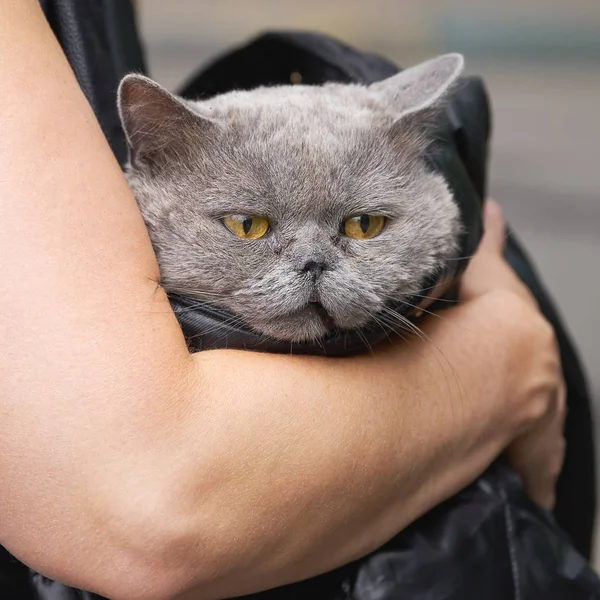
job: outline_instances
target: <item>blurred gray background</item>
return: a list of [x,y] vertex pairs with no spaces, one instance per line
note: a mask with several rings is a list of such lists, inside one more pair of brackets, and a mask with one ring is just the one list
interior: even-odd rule
[[[137,0],[151,76],[173,90],[214,55],[270,28],[309,29],[331,34],[358,48],[378,52],[405,66],[444,51],[462,51],[466,54],[468,71],[485,77],[495,112],[491,167],[491,194],[504,206],[507,219],[525,243],[558,304],[580,350],[592,385],[600,428],[600,322],[596,309],[600,301],[600,6],[599,0],[427,0],[304,0],[300,3],[281,0]],[[600,567],[600,552],[596,551],[596,565]]]

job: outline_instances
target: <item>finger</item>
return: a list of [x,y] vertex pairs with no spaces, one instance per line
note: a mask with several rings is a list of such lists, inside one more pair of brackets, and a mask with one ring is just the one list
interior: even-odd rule
[[484,234],[480,244],[481,251],[490,251],[496,254],[501,254],[504,248],[506,236],[506,228],[501,206],[492,199],[488,199],[484,204],[483,213],[483,220]]

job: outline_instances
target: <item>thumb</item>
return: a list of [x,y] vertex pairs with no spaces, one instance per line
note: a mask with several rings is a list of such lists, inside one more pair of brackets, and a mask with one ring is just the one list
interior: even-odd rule
[[483,220],[484,234],[480,243],[480,250],[483,252],[490,252],[494,254],[501,255],[504,249],[506,234],[506,229],[501,207],[496,201],[489,199],[485,203],[483,209]]
[[500,205],[492,200],[487,200],[484,206],[483,215],[484,234],[477,250],[462,277],[459,295],[460,300],[466,301],[496,290],[505,290],[517,294],[523,299],[535,304],[534,298],[503,257],[506,235],[505,223]]

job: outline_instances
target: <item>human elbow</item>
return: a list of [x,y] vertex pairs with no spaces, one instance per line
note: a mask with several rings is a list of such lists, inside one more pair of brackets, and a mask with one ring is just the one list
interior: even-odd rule
[[175,551],[168,552],[163,549],[149,549],[145,555],[139,554],[134,558],[128,558],[117,562],[116,569],[114,562],[110,566],[111,573],[105,573],[107,578],[97,582],[93,591],[111,600],[181,600],[188,598],[187,594],[194,591],[194,600],[208,600],[211,596],[203,591],[210,589],[209,569],[202,569],[195,565],[193,569],[188,559],[184,554]]
[[[120,506],[113,511],[108,530],[111,537],[119,540],[112,553],[119,558],[110,561],[110,572],[103,574],[107,578],[100,582],[93,591],[112,600],[171,600],[187,598],[186,593],[194,590],[194,600],[210,598],[210,592],[216,573],[221,571],[221,557],[214,545],[205,541],[209,536],[195,515],[183,512],[181,499],[176,502],[173,495],[155,489],[155,494],[148,491],[143,506],[136,502],[117,502]],[[202,506],[202,499],[197,499],[196,510]],[[161,500],[155,503],[148,500],[158,496]]]

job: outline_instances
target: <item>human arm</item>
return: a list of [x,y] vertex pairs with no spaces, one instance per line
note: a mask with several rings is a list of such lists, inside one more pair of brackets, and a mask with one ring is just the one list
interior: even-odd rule
[[[79,90],[33,0],[6,0],[0,9],[0,78],[10,84],[3,95],[0,152],[0,248],[3,350],[0,365],[3,428],[0,457],[0,541],[29,564],[53,577],[117,598],[163,598],[194,586],[202,598],[231,595],[304,577],[364,554],[475,477],[542,409],[513,396],[502,379],[515,365],[513,351],[525,333],[511,322],[524,308],[510,296],[500,310],[499,296],[489,295],[423,326],[434,343],[395,345],[375,355],[339,360],[280,357],[231,352],[214,352],[191,356],[158,282],[158,269],[138,209]],[[449,369],[434,344],[453,360]],[[528,338],[536,339],[533,319]]]

